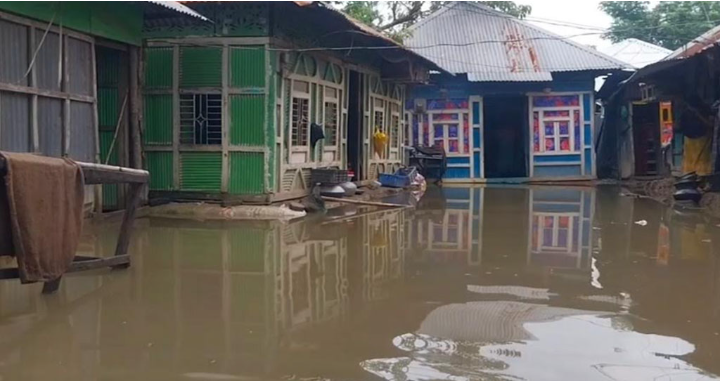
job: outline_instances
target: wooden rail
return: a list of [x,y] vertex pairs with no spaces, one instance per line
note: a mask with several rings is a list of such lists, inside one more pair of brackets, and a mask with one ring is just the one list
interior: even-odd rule
[[[142,194],[143,187],[149,180],[149,172],[142,170],[91,163],[77,162],[81,168],[87,185],[98,184],[129,184],[128,201],[124,214],[114,256],[107,258],[76,256],[67,273],[104,268],[122,269],[130,267],[130,257],[127,252],[131,236],[132,227]],[[15,279],[19,277],[19,272],[17,268],[0,269],[0,279]],[[59,288],[61,278],[44,283],[43,293],[53,293]],[[7,164],[4,158],[0,156],[0,177],[7,175]]]

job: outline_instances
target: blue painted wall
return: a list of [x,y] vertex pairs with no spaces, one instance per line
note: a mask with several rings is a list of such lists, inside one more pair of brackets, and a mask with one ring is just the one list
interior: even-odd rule
[[[540,92],[593,92],[595,73],[583,72],[553,74],[553,82],[469,82],[466,75],[458,75],[454,77],[442,76],[432,76],[433,85],[415,86],[408,97],[410,102],[416,98],[426,99],[449,98],[467,98],[471,96],[516,95]],[[593,109],[592,98],[588,93],[580,97],[583,106],[582,127],[585,138],[582,144],[583,153],[552,156],[536,156],[533,161],[533,176],[538,178],[547,177],[572,177],[591,176],[593,171],[592,149],[593,141],[591,123],[594,114]],[[449,167],[445,177],[449,179],[461,179],[480,178],[484,152],[474,152],[472,154],[474,168],[469,168],[470,156],[448,158]],[[482,124],[482,110],[478,103],[470,103],[473,125]],[[472,128],[472,142],[474,149],[480,148],[482,141],[480,130]]]

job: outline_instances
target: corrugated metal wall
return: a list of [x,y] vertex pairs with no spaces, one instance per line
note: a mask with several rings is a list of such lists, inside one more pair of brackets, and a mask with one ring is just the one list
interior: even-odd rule
[[265,62],[265,49],[262,47],[247,47],[231,49],[230,58],[230,87],[253,88],[265,88],[265,75],[266,71]]
[[230,97],[230,112],[231,116],[230,131],[231,144],[238,145],[263,146],[265,143],[265,114],[264,110],[265,102],[265,96],[255,94],[234,95]]
[[63,135],[62,130],[62,111],[63,101],[58,99],[45,98],[41,97],[38,100],[38,107],[39,145],[40,151],[43,155],[57,157],[62,156]]
[[[37,84],[39,88],[57,91],[60,90],[59,72],[60,68],[58,62],[60,50],[59,43],[59,35],[55,33],[48,33],[38,53],[34,67],[36,71]],[[42,37],[36,38],[36,44],[39,44]]]
[[145,81],[144,86],[149,89],[168,88],[172,88],[173,68],[173,48],[167,47],[161,48],[147,48],[145,51]]
[[146,168],[151,174],[149,188],[151,190],[173,190],[173,152],[146,152]]
[[144,115],[145,125],[144,141],[146,144],[159,145],[172,145],[173,121],[172,95],[145,95]]
[[263,153],[259,152],[232,152],[230,155],[230,170],[229,193],[236,194],[260,194],[264,192],[265,174],[265,163]]
[[[96,47],[97,75],[97,103],[99,128],[100,162],[115,165],[121,165],[119,153],[123,146],[123,134],[119,132],[117,141],[113,144],[118,126],[119,114],[125,95],[120,96],[121,52],[117,50],[101,47]],[[103,185],[103,209],[108,210],[116,210],[119,206],[119,187],[115,184]],[[125,124],[121,124],[119,128],[124,129]],[[111,146],[113,150],[110,152]]]
[[68,65],[69,75],[71,79],[68,85],[68,91],[77,94],[92,95],[92,76],[93,72],[91,67],[93,50],[90,43],[69,37],[67,45]]
[[3,51],[0,55],[0,81],[13,84],[24,85],[28,85],[28,78],[23,76],[28,66],[28,40],[29,28],[21,25],[0,20],[0,47]]
[[222,152],[183,152],[180,154],[181,176],[181,190],[218,192],[221,188],[222,156]]
[[180,87],[218,87],[222,85],[222,48],[206,47],[183,47],[180,51]]
[[76,102],[71,102],[70,129],[69,127],[70,141],[68,153],[69,157],[79,161],[94,162],[96,153],[94,135],[94,113],[92,104]]
[[22,94],[4,92],[0,92],[0,150],[20,152],[28,152],[32,150],[31,141],[30,108],[30,96]]

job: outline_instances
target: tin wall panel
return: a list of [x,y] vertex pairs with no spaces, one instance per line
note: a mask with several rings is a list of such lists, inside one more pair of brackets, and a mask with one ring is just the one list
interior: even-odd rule
[[181,189],[189,191],[204,191],[215,192],[220,191],[221,184],[222,152],[183,152],[180,154],[181,170]]
[[39,147],[40,151],[43,155],[57,157],[62,156],[62,111],[63,101],[58,99],[39,97],[38,102],[38,121]]
[[222,48],[194,47],[183,47],[180,51],[180,87],[218,87],[222,85]]
[[173,48],[164,48],[149,48],[145,50],[145,87],[154,89],[161,88],[172,88],[173,68]]
[[231,87],[252,88],[264,88],[266,71],[265,62],[265,50],[263,46],[257,47],[249,46],[251,47],[236,48],[231,50],[230,59],[230,83]]
[[40,45],[43,31],[36,29],[36,44],[40,46],[34,67],[36,72],[37,86],[43,89],[58,91],[61,89],[59,78],[60,69],[59,60],[60,54],[59,39],[59,35],[55,33],[48,33],[44,42]]
[[265,165],[264,154],[260,152],[234,152],[230,154],[230,167],[229,192],[233,194],[260,194],[264,192],[265,178]]
[[265,128],[264,95],[252,95],[245,94],[241,95],[234,95],[230,97],[231,119],[231,144],[238,145],[246,145],[261,146],[265,144]]
[[78,40],[73,38],[69,38],[67,43],[68,67],[70,79],[68,85],[68,90],[72,93],[86,95],[92,95],[92,53],[93,53],[91,44],[87,42]]
[[70,113],[70,122],[69,127],[70,138],[68,155],[75,160],[87,162],[95,162],[95,135],[93,119],[93,105],[80,102],[71,102]]
[[10,22],[0,20],[0,81],[13,84],[28,85],[28,78],[23,76],[27,69],[29,63],[28,56],[28,40],[29,28],[25,26]]
[[172,140],[173,114],[172,95],[144,95],[144,119],[145,129],[144,138],[145,144],[160,145],[172,145]]
[[18,94],[5,92],[0,92],[0,150],[16,152],[30,152],[32,149],[31,140],[30,111],[30,96],[22,94]]
[[152,190],[171,190],[173,187],[173,152],[146,152],[146,168],[150,173],[150,181],[149,188]]

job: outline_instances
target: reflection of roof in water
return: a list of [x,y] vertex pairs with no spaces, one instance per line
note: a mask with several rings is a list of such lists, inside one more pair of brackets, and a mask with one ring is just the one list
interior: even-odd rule
[[533,339],[532,335],[522,326],[526,323],[554,321],[566,316],[603,314],[603,312],[579,310],[518,302],[500,301],[492,301],[488,302],[474,302],[463,304],[451,304],[440,307],[432,311],[421,324],[418,333],[459,341],[486,342],[510,342]]
[[550,293],[548,289],[537,288],[521,286],[490,286],[468,285],[467,290],[473,293],[491,295],[509,295],[524,299],[545,300],[549,300],[551,296],[555,296],[558,294]]

